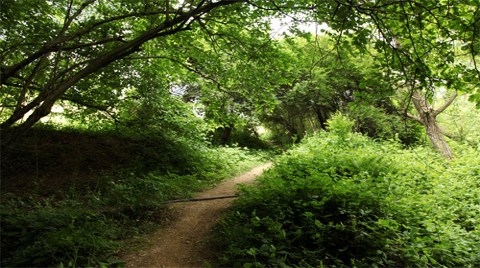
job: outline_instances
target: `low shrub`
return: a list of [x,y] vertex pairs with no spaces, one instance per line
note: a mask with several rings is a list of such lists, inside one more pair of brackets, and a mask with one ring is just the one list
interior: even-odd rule
[[37,201],[32,199],[25,201],[12,199],[1,204],[0,214],[1,218],[1,230],[2,266],[12,266],[23,267],[27,266],[44,267],[55,265],[63,265],[71,267],[80,266],[91,266],[107,260],[117,250],[119,245],[116,239],[120,228],[117,223],[98,212],[84,208],[79,203],[57,202],[53,204],[51,200]]
[[273,168],[262,177],[258,185],[244,188],[241,197],[218,229],[219,242],[225,251],[220,261],[220,266],[247,267],[419,267],[478,267],[480,263],[480,207],[479,152],[471,150],[458,157],[454,163],[446,162],[428,148],[403,149],[401,145],[391,142],[378,143],[360,135],[342,132],[321,133],[309,138],[277,160]]

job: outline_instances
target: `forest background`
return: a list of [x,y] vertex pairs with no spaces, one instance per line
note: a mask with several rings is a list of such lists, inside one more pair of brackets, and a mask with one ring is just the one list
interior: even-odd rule
[[[5,0],[0,5],[0,86],[2,226],[2,266],[59,266],[117,265],[116,254],[133,237],[148,231],[169,216],[162,202],[185,196],[292,148],[291,152],[279,157],[271,173],[265,175],[259,191],[245,189],[245,199],[240,199],[234,213],[226,218],[224,231],[232,235],[224,259],[229,265],[390,265],[478,266],[479,233],[480,103],[478,58],[480,29],[480,3],[476,1],[347,1],[199,0],[185,1],[67,0],[63,1]],[[272,21],[285,21],[285,30],[272,29]],[[262,210],[263,204],[276,204],[275,209]],[[346,237],[336,244],[327,237]],[[314,27],[305,32],[305,22]],[[272,200],[273,196],[284,196],[283,200]],[[249,224],[249,228],[229,233]],[[293,188],[298,195],[288,195]],[[371,250],[361,250],[367,244]]]

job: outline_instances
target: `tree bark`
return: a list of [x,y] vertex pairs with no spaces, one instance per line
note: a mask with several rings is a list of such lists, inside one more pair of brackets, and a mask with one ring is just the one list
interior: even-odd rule
[[426,133],[431,143],[436,150],[445,158],[451,160],[453,159],[453,153],[450,147],[446,141],[444,136],[438,123],[436,119],[437,115],[444,111],[453,101],[457,95],[456,93],[449,98],[441,107],[435,110],[432,106],[428,101],[425,96],[421,94],[417,91],[415,91],[412,96],[412,100],[413,104],[418,113],[418,117],[410,115],[409,114],[409,118],[413,119],[421,123],[426,129]]

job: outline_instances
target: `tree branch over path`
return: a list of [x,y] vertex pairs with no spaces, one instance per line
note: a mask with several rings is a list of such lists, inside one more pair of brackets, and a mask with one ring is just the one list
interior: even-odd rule
[[[2,85],[2,81],[5,81],[30,64],[47,53],[60,51],[61,50],[69,50],[61,45],[82,37],[90,33],[105,24],[130,18],[138,18],[162,14],[166,14],[166,10],[136,12],[115,16],[96,22],[69,35],[65,35],[65,33],[75,17],[77,17],[80,13],[87,5],[82,5],[83,8],[67,21],[59,35],[53,40],[45,44],[38,50],[20,62],[10,67],[4,67],[4,69],[0,75],[0,85]],[[185,18],[186,13],[179,11],[170,11],[170,14],[174,13]],[[239,0],[224,0],[223,2],[242,2]],[[95,0],[89,0],[89,4],[95,2]],[[208,12],[208,10],[204,10],[203,12]],[[190,12],[196,11],[194,9]]]
[[[411,85],[412,95],[419,85],[424,93],[443,86],[452,90],[477,92],[480,73],[477,67],[478,33],[480,18],[480,4],[467,2],[458,3],[429,0],[388,1],[344,0],[318,1],[298,0],[193,0],[180,3],[176,1],[161,1],[155,6],[149,1],[129,1],[67,0],[61,3],[40,1],[33,14],[29,4],[9,9],[8,17],[2,13],[0,26],[11,31],[0,30],[0,84],[5,90],[7,97],[2,98],[2,107],[8,107],[9,117],[0,125],[7,128],[18,124],[21,129],[28,129],[50,112],[53,105],[69,90],[83,91],[94,90],[86,81],[96,73],[101,77],[111,64],[138,52],[139,58],[150,53],[144,44],[155,39],[156,50],[164,50],[158,55],[166,55],[177,64],[185,64],[180,53],[188,50],[175,51],[177,41],[187,47],[194,43],[209,47],[197,53],[215,53],[224,55],[215,60],[203,55],[199,64],[220,66],[219,61],[241,53],[246,54],[250,51],[253,58],[257,57],[257,52],[262,49],[261,44],[234,47],[242,42],[241,38],[263,42],[261,38],[253,38],[243,33],[255,30],[268,36],[268,27],[257,29],[251,25],[265,23],[271,17],[287,16],[295,22],[314,21],[318,23],[327,23],[332,30],[328,33],[337,39],[337,45],[363,47],[363,51],[373,47],[375,51],[382,51],[378,55],[387,74],[398,84]],[[214,71],[224,71],[220,68],[191,67],[187,64],[181,66],[218,85],[220,81]],[[105,76],[118,76],[120,81],[124,76],[116,69]],[[232,32],[239,34],[224,38]],[[242,61],[251,60],[245,56]],[[446,109],[442,106],[436,112]],[[180,34],[190,30],[190,34]]]
[[[49,113],[54,103],[70,88],[84,78],[93,73],[97,72],[111,63],[138,51],[141,45],[150,40],[175,34],[179,32],[189,30],[192,23],[199,17],[211,11],[220,7],[244,2],[240,0],[223,0],[218,2],[203,1],[194,8],[186,12],[177,11],[177,16],[164,21],[155,27],[150,28],[131,40],[123,42],[123,44],[104,52],[93,59],[83,68],[75,72],[67,78],[57,81],[46,88],[29,103],[25,105],[19,105],[19,109],[15,109],[11,116],[4,122],[2,123],[2,127],[9,127],[24,117],[29,111],[33,111],[31,115],[20,125],[19,130],[26,130],[32,126],[44,116]],[[6,82],[11,76],[37,59],[50,52],[63,50],[60,44],[79,36],[108,21],[108,19],[97,23],[92,26],[66,38],[60,35],[56,40],[47,44],[25,59],[9,68],[3,68],[1,79],[2,84]],[[67,20],[66,24],[71,23]]]

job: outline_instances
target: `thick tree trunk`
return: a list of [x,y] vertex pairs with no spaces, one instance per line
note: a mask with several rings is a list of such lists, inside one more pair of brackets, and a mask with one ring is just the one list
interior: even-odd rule
[[443,157],[450,160],[453,159],[453,153],[445,139],[440,127],[437,122],[436,118],[438,114],[442,112],[452,103],[456,96],[456,93],[449,98],[440,108],[434,109],[428,102],[425,96],[416,91],[412,96],[412,101],[414,106],[418,113],[418,117],[409,115],[409,117],[421,123],[426,129],[426,133],[431,143],[436,150],[441,153]]

